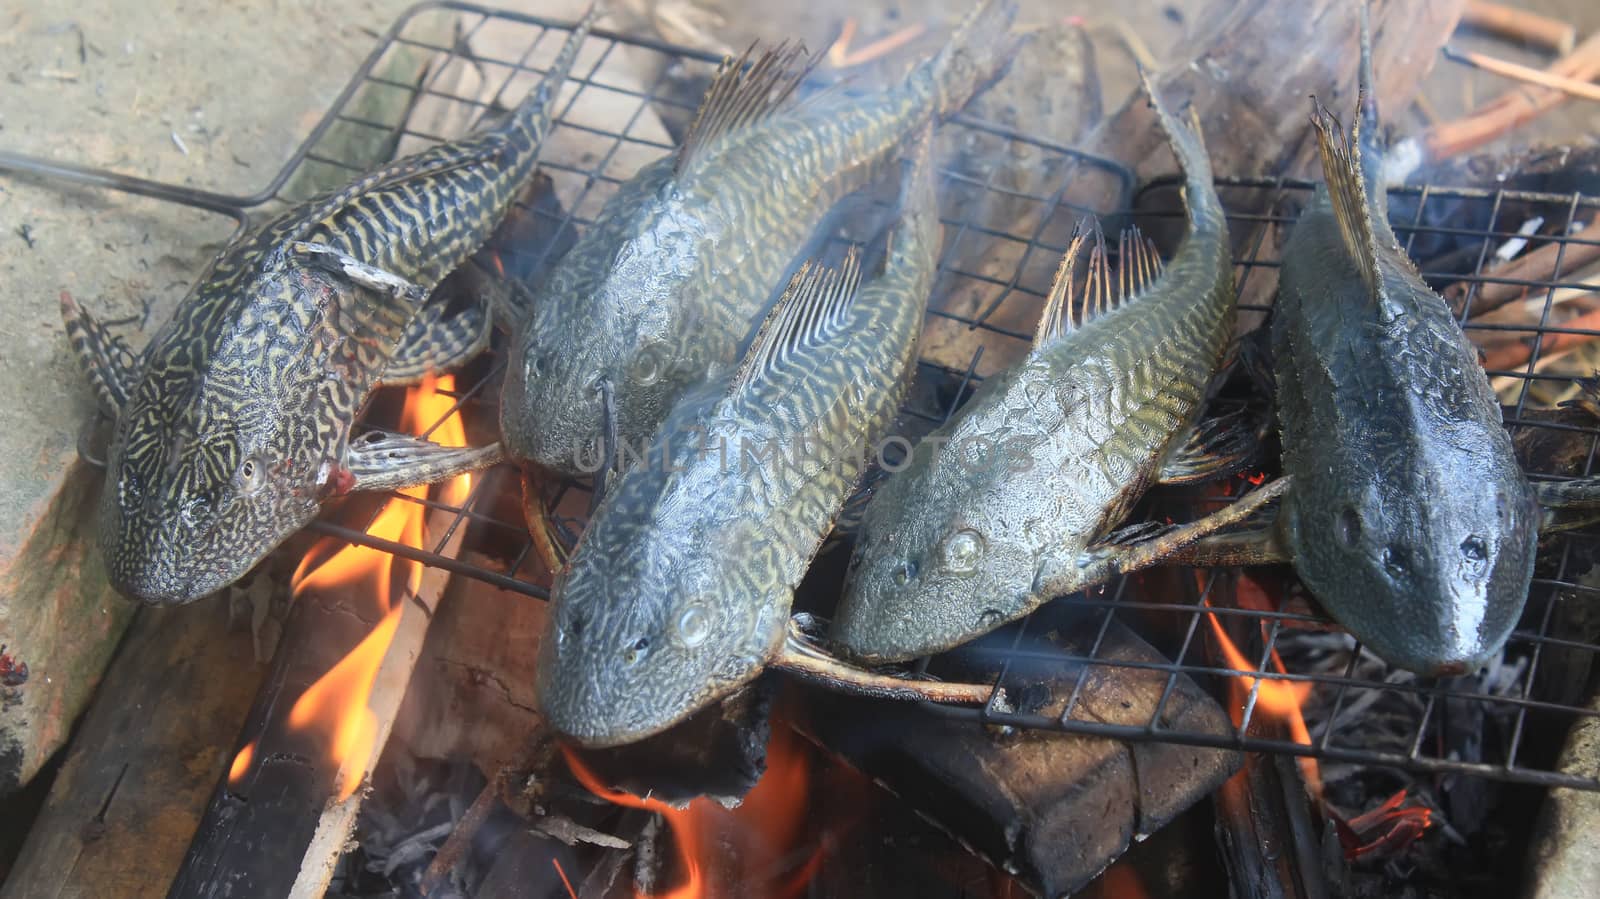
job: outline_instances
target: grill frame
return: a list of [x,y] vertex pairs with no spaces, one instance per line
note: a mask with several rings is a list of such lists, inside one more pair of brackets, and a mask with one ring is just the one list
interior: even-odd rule
[[[1087,653],[1055,652],[1049,659],[1079,668],[1079,682],[1096,665],[1131,666],[1167,673],[1166,692],[1146,726],[1119,725],[1073,717],[1076,695],[1059,718],[1010,711],[998,700],[979,710],[927,705],[929,711],[992,725],[1045,729],[1094,736],[1290,754],[1425,773],[1461,773],[1506,781],[1600,791],[1600,780],[1517,763],[1532,712],[1582,719],[1600,716],[1600,711],[1539,701],[1531,696],[1542,656],[1551,645],[1600,657],[1600,645],[1550,634],[1557,601],[1595,601],[1600,589],[1579,584],[1568,574],[1572,545],[1563,538],[1555,576],[1536,578],[1528,618],[1538,619],[1536,632],[1519,631],[1513,641],[1530,647],[1518,697],[1466,691],[1421,679],[1394,685],[1355,675],[1356,654],[1342,675],[1273,670],[1273,651],[1295,625],[1325,627],[1331,623],[1320,615],[1243,610],[1221,594],[1208,606],[1223,574],[1209,571],[1196,598],[1174,602],[1146,596],[1128,598],[1130,580],[1121,578],[1099,593],[1067,599],[1100,616],[1099,634]],[[409,116],[390,126],[346,114],[364,89],[404,89],[448,103],[483,104],[436,90],[437,81],[481,29],[496,20],[539,30],[517,60],[476,58],[474,64],[507,70],[499,90],[542,73],[528,61],[536,48],[558,43],[571,23],[452,0],[435,0],[412,7],[385,33],[326,113],[264,189],[248,195],[221,194],[0,153],[0,167],[122,190],[231,216],[243,230],[264,208],[289,199],[296,175],[311,164],[361,170],[317,151],[337,126],[388,128],[393,144],[440,138],[408,130]],[[1549,324],[1556,291],[1600,288],[1575,276],[1516,281],[1484,274],[1493,246],[1521,236],[1499,220],[1506,206],[1567,208],[1560,236],[1532,238],[1532,244],[1600,244],[1572,236],[1574,223],[1600,218],[1600,196],[1424,185],[1391,189],[1390,198],[1413,198],[1415,218],[1394,228],[1409,252],[1420,237],[1444,237],[1483,244],[1469,271],[1423,273],[1469,285],[1461,317],[1469,335],[1507,328],[1468,321],[1482,284],[1511,282],[1544,299],[1537,327],[1516,329],[1536,336],[1529,358],[1519,370],[1491,371],[1490,376],[1521,381],[1506,423],[1516,429],[1566,427],[1528,419],[1530,384],[1573,380],[1541,371],[1545,342],[1554,333],[1600,334]],[[1066,180],[1049,196],[1010,191],[1013,200],[1039,203],[1045,211],[1028,234],[1014,234],[965,217],[946,215],[946,251],[934,300],[953,292],[952,280],[999,292],[974,316],[930,308],[930,314],[1013,347],[1029,335],[993,323],[994,314],[1019,294],[1043,301],[1037,271],[1051,271],[1065,244],[1058,226],[1088,210],[1071,202]],[[478,479],[462,507],[398,497],[456,513],[450,527],[430,551],[370,538],[350,522],[326,515],[311,526],[322,535],[361,544],[479,580],[528,598],[548,599],[548,583],[527,575],[533,544],[521,522],[492,514],[493,496],[515,485],[502,472]],[[1336,720],[1352,691],[1380,689],[1414,697],[1425,705],[1408,752],[1341,746],[1335,724],[1306,744],[1262,734],[1256,702],[1262,683],[1276,681],[1335,691],[1330,719]],[[1508,746],[1500,762],[1465,761],[1424,752],[1430,721],[1452,701],[1513,709]],[[620,46],[711,69],[716,56],[597,29],[588,42],[604,44],[597,59],[587,45],[574,71],[558,120],[564,122],[587,89],[631,95],[640,109],[666,102],[661,80],[637,91],[603,80],[604,66]],[[1180,673],[1211,681],[1245,678],[1250,687],[1241,720],[1228,736],[1163,727],[1159,720]],[[947,125],[1030,148],[1029,152],[1058,159],[1075,177],[1091,171],[1108,178],[1117,201],[1102,212],[1111,220],[1130,218],[1148,192],[1172,186],[1167,179],[1134,191],[1134,175],[1120,164],[965,115]],[[1228,193],[1269,190],[1276,198],[1268,214],[1230,215],[1230,225],[1262,226],[1235,259],[1241,292],[1278,262],[1265,248],[1271,230],[1292,223],[1294,215],[1277,211],[1286,199],[1304,201],[1313,184],[1292,179],[1219,178],[1226,206]],[[1165,664],[1114,662],[1096,656],[1109,623],[1118,613],[1179,615],[1186,622],[1181,652]],[[1243,672],[1210,664],[1194,640],[1206,613],[1267,626],[1255,669]],[[556,230],[587,223],[578,213],[595,186],[620,183],[609,170],[617,149],[632,142],[665,152],[671,144],[630,137],[637,113],[613,131],[562,124],[615,140],[612,151],[586,167],[546,161],[546,169],[582,183]],[[920,359],[919,378],[942,385],[947,405],[907,407],[906,420],[924,428],[947,418],[980,380],[985,344],[980,344],[965,367]],[[503,571],[445,556],[439,552],[458,527],[474,527],[521,543]],[[996,242],[1023,241],[1020,260],[1010,277],[996,277],[950,262],[970,232]],[[401,46],[436,57],[420,89],[373,74],[388,53]],[[493,395],[504,361],[493,356],[481,378],[459,394],[452,410],[466,407],[474,420],[493,420]],[[437,14],[479,17],[450,47],[421,41],[407,33],[422,17]],[[990,640],[973,651],[997,664],[1004,685],[1012,663],[1027,657],[1028,619],[1004,632],[1012,641]],[[1490,204],[1488,225],[1478,229],[1425,223],[1431,202]],[[940,174],[944,191],[1008,192],[989,178],[946,167]],[[1584,474],[1599,469],[1600,427],[1577,427],[1591,438]],[[579,484],[558,485],[547,506],[556,509]],[[555,522],[563,536],[574,539],[581,522],[565,518]],[[1245,303],[1241,311],[1265,312],[1266,305]],[[1140,211],[1141,222],[1164,215]]]

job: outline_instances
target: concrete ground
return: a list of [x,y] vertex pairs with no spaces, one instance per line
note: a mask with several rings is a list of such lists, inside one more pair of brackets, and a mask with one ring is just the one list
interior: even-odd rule
[[[25,779],[64,736],[125,619],[128,608],[107,591],[90,558],[44,554],[83,527],[98,474],[76,463],[76,438],[94,406],[62,335],[56,299],[64,289],[106,319],[125,321],[135,347],[162,321],[233,227],[229,219],[119,194],[0,176],[0,382],[12,387],[0,445],[0,643],[30,669],[30,680],[0,702],[0,760]],[[214,0],[160,0],[136,5],[105,0],[11,0],[0,13],[0,148],[223,192],[250,193],[266,183],[334,98],[376,38],[413,0],[282,0],[241,5]],[[804,36],[813,47],[827,45],[846,16],[861,16],[861,44],[909,22],[965,6],[965,2],[818,0],[802,5],[764,1],[753,15],[752,0],[612,0],[619,28],[652,30],[669,39],[709,46],[740,47],[752,37]],[[1158,58],[1180,38],[1195,3],[1125,0],[1116,10]],[[1446,118],[1507,88],[1501,79],[1441,62],[1428,84],[1429,110]],[[1570,140],[1600,132],[1600,104],[1572,103],[1543,122],[1538,133],[1548,140]],[[1528,4],[1577,22],[1583,35],[1600,28],[1600,5],[1590,0],[1538,0]],[[37,585],[38,567],[87,565],[86,582],[73,575]],[[1078,9],[1030,0],[1024,18],[1037,23]],[[501,2],[533,12],[568,16],[576,3]],[[1540,55],[1468,38],[1504,56],[1538,63]],[[17,622],[33,618],[71,639],[22,632]],[[1106,84],[1104,104],[1112,109],[1133,85]],[[50,616],[18,615],[18,603],[50,603]],[[1423,124],[1413,109],[1390,119],[1403,131]],[[4,746],[5,730],[36,731],[22,743]],[[1103,19],[1103,5],[1084,3],[1090,20]],[[52,647],[46,658],[31,654],[33,646]]]

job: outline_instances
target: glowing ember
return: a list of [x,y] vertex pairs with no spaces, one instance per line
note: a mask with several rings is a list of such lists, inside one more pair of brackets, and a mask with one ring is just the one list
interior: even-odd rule
[[[370,603],[366,613],[380,618],[376,627],[356,647],[304,693],[291,708],[286,722],[291,731],[321,734],[328,740],[328,751],[341,773],[337,799],[344,800],[356,791],[376,749],[378,722],[367,702],[406,605],[398,599],[415,593],[421,581],[422,565],[367,546],[345,546],[331,552],[330,541],[323,541],[308,554],[291,580],[294,597],[306,591],[340,591],[341,598]],[[464,428],[458,414],[450,414],[455,401],[439,392],[453,390],[453,376],[427,379],[408,394],[400,425],[401,429],[416,434],[449,415],[428,437],[448,446],[465,446]],[[386,503],[365,533],[375,538],[419,548],[424,545],[424,505],[428,489],[424,486],[400,491],[407,499],[395,498]],[[440,502],[460,506],[471,490],[471,475],[461,475],[440,488]],[[242,749],[230,768],[229,783],[236,783],[251,766],[256,749],[253,743]],[[398,594],[391,579],[398,568],[403,588]]]
[[642,798],[604,786],[574,753],[562,748],[573,777],[594,794],[616,804],[658,812],[669,824],[684,875],[683,884],[648,899],[712,899],[725,896],[758,895],[799,898],[815,871],[821,855],[815,853],[793,873],[784,876],[784,861],[791,857],[802,836],[808,804],[810,771],[806,754],[797,737],[788,728],[778,726],[768,750],[768,770],[737,809],[729,810],[703,797],[680,810],[653,799]]

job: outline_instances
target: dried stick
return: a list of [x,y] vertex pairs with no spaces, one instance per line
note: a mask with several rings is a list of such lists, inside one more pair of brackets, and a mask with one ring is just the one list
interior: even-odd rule
[[[1486,352],[1484,359],[1484,367],[1489,370],[1508,371],[1525,364],[1532,355],[1536,342],[1540,349],[1541,362],[1567,353],[1599,338],[1600,334],[1582,334],[1557,332],[1542,334],[1542,343],[1537,336],[1522,339]],[[1558,327],[1600,331],[1600,311],[1592,311],[1561,323]]]
[[[1482,276],[1500,279],[1537,282],[1555,279],[1600,259],[1600,216],[1569,238],[1569,242],[1552,242],[1484,272]],[[1511,283],[1481,283],[1471,304],[1474,318],[1520,298],[1530,289],[1527,285]],[[1446,296],[1451,299],[1458,314],[1470,288],[1468,284],[1457,284],[1446,290]],[[1556,271],[1558,255],[1560,259],[1560,271]],[[1595,243],[1579,243],[1575,241],[1591,241]]]
[[1600,100],[1600,86],[1476,52],[1456,50],[1447,45],[1440,50],[1447,59],[1478,69],[1528,83],[1557,90],[1572,96],[1584,99]]
[[[1445,159],[1469,151],[1492,141],[1560,104],[1568,97],[1563,92],[1546,87],[1527,87],[1519,86],[1462,118],[1431,128],[1419,138],[1421,149],[1429,160]],[[1600,75],[1600,32],[1586,39],[1571,52],[1547,68],[1546,73],[1582,82],[1590,82]]]
[[1570,53],[1576,41],[1576,27],[1571,23],[1507,5],[1479,0],[1468,0],[1461,19],[1462,24],[1499,36],[1549,49],[1559,54]]

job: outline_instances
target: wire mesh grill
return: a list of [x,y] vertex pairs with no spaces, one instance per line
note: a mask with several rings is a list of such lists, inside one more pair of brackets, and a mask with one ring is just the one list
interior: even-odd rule
[[[968,657],[987,660],[1014,697],[1014,667],[1040,659],[1078,673],[1064,712],[1046,717],[994,701],[986,709],[936,711],[1016,727],[1309,755],[1329,760],[1600,790],[1600,780],[1555,771],[1554,756],[1570,724],[1594,715],[1570,683],[1546,683],[1590,668],[1600,648],[1579,611],[1595,605],[1596,583],[1576,579],[1587,559],[1576,540],[1558,539],[1546,547],[1527,613],[1502,662],[1482,677],[1429,681],[1384,668],[1289,590],[1275,608],[1241,607],[1237,572],[1205,572],[1172,590],[1131,579],[1061,602],[968,648]],[[1432,284],[1456,300],[1467,333],[1484,348],[1512,430],[1561,434],[1578,445],[1579,470],[1530,470],[1535,479],[1588,474],[1600,444],[1600,422],[1545,411],[1574,394],[1586,340],[1597,337],[1583,265],[1600,256],[1600,239],[1581,228],[1597,219],[1600,202],[1577,193],[1423,187],[1391,192],[1391,220]],[[1125,220],[1135,207],[1130,172],[1112,162],[965,116],[943,127],[941,141],[1002,150],[1049,178],[1047,191],[1017,187],[1003,169],[948,164],[940,173],[945,239],[939,281],[930,302],[918,383],[902,419],[906,433],[916,435],[948,417],[976,384],[1024,350],[1071,226],[1088,210]],[[232,198],[57,166],[55,172],[244,217],[257,207],[303,199],[319,184],[343,181],[378,161],[457,135],[491,109],[512,104],[536,81],[568,32],[563,24],[463,3],[439,2],[416,7],[388,31],[321,122],[270,185],[256,195]],[[532,222],[542,239],[525,244],[496,237],[490,259],[519,273],[536,272],[636,168],[670,149],[716,59],[656,42],[597,31],[585,45],[557,106],[561,113],[542,160],[552,184],[544,201],[528,200],[512,218]],[[478,478],[462,507],[445,507],[481,551],[462,561],[431,551],[375,539],[346,524],[318,521],[315,530],[543,599],[550,583],[515,500],[516,476],[508,467]],[[1234,236],[1243,309],[1261,311],[1270,300],[1282,233],[1312,188],[1302,181],[1226,179],[1218,182]],[[1167,675],[1165,692],[1148,722],[1108,724],[1080,713],[1076,697],[1089,671],[1102,666],[1143,668]],[[1189,730],[1166,722],[1165,709],[1180,674],[1236,686],[1232,732]],[[492,351],[465,374],[456,403],[473,429],[493,424],[501,361]],[[1101,649],[1114,619],[1151,633],[1171,663],[1108,658]],[[586,506],[583,485],[562,482],[542,490],[554,527],[566,539],[576,538]],[[1263,695],[1284,688],[1306,691],[1307,731],[1297,737],[1262,714]],[[1556,276],[1520,273],[1495,255],[1518,239],[1528,243],[1517,258],[1553,253]],[[1214,632],[1223,623],[1244,637],[1245,664],[1229,665],[1218,655]],[[1067,647],[1037,641],[1059,615],[1068,607],[1080,640]],[[1447,736],[1472,721],[1482,736],[1465,749]],[[421,77],[395,77],[396,61],[408,53]],[[1159,235],[1164,212],[1138,214]],[[1534,233],[1522,233],[1535,216],[1545,223]]]

